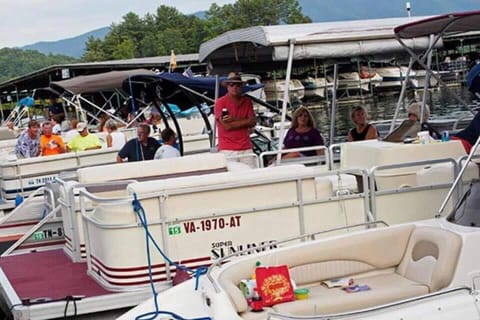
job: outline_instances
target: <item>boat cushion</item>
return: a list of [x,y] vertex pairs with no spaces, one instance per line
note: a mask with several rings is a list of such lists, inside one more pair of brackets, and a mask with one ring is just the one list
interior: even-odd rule
[[325,286],[319,285],[310,288],[309,298],[305,300],[300,300],[279,304],[273,307],[275,311],[282,313],[306,316],[307,315],[322,314],[326,314],[351,311],[376,306],[398,300],[429,293],[428,287],[405,278],[394,272],[383,274],[362,278],[353,278],[356,284],[369,286],[371,290],[359,292],[348,293],[340,288],[335,288],[329,289]]
[[215,172],[222,172],[227,171],[227,163],[224,155],[219,153],[207,153],[203,154],[190,155],[178,158],[171,158],[138,162],[131,162],[84,168],[78,170],[78,178],[80,183],[95,183],[109,181],[130,179],[143,180],[149,180],[162,179],[185,175],[203,174]]

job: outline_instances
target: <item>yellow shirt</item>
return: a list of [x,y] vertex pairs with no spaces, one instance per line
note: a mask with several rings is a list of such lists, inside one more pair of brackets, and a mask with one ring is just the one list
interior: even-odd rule
[[86,149],[96,147],[100,147],[101,145],[99,138],[96,135],[92,134],[88,134],[87,136],[83,137],[79,134],[78,135],[71,139],[69,143],[68,142],[68,147],[73,151],[77,152],[79,151],[83,151]]

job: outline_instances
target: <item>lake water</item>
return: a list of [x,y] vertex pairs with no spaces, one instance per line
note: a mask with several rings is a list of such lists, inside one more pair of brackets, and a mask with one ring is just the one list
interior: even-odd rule
[[[384,93],[382,94],[366,95],[362,98],[348,98],[350,99],[340,98],[336,107],[335,122],[335,142],[340,142],[345,141],[349,128],[354,127],[350,119],[350,108],[361,105],[367,108],[368,112],[369,121],[384,120],[392,120],[399,97],[399,93]],[[467,108],[463,106],[445,90],[436,88],[430,90],[427,96],[427,103],[430,107],[431,118],[461,118],[462,116],[471,115]],[[304,103],[312,112],[315,118],[317,126],[328,141],[329,137],[330,123],[330,105],[328,108],[325,101]],[[407,118],[406,109],[413,100],[421,101],[423,93],[423,91],[408,90],[399,113],[399,118]],[[453,93],[461,97],[467,104],[480,107],[480,101],[474,99],[473,94],[468,91],[465,87],[458,86],[448,88]]]

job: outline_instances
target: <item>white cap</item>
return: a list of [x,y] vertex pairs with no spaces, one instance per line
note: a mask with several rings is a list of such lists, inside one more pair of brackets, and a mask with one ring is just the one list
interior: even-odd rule
[[83,130],[87,128],[87,125],[83,122],[79,122],[77,125],[76,129],[78,132],[82,132]]

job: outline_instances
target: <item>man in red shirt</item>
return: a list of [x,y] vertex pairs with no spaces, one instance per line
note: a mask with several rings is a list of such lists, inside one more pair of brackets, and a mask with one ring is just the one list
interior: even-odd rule
[[229,160],[241,162],[246,164],[253,168],[257,167],[254,156],[243,156],[249,154],[253,154],[252,145],[250,139],[250,129],[254,127],[256,122],[251,99],[242,95],[242,88],[244,83],[238,73],[231,72],[226,80],[221,83],[227,88],[227,94],[216,101],[215,106],[215,118],[217,122],[218,134],[218,148],[220,152],[225,153]]

